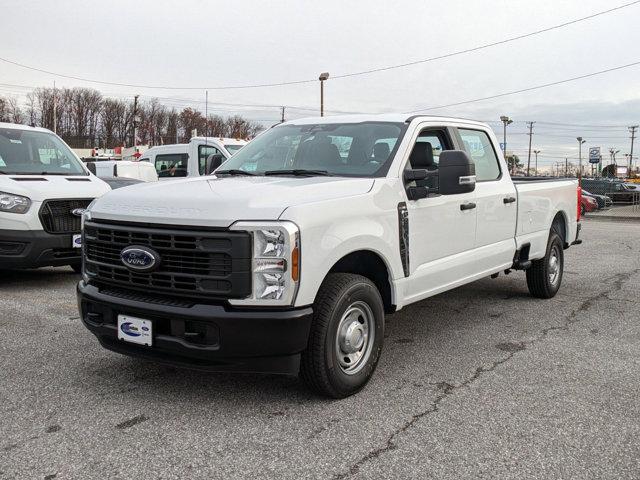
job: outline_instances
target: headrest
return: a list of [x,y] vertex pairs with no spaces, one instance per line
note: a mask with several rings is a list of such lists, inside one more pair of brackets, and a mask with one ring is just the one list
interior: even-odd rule
[[389,156],[390,152],[390,148],[388,144],[383,142],[382,143],[378,143],[374,145],[373,151],[373,155],[375,159],[380,159],[378,160],[385,161]]
[[413,169],[429,169],[434,167],[435,165],[432,146],[430,142],[419,142],[415,144],[415,145],[411,153],[410,158],[410,164]]

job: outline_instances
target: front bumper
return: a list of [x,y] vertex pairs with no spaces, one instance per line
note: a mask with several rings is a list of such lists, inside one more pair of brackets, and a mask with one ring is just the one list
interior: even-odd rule
[[[77,287],[78,303],[82,322],[98,339],[103,347],[116,352],[176,366],[209,371],[235,371],[298,374],[301,352],[306,348],[311,324],[312,311],[311,307],[289,310],[238,310],[226,308],[221,305],[209,305],[135,294],[131,292],[107,289],[100,291],[97,287],[81,281]],[[153,347],[148,347],[125,342],[117,339],[117,317],[120,313],[151,320],[153,324]]]
[[61,266],[81,263],[81,249],[72,247],[72,234],[50,234],[40,230],[0,230],[0,269],[27,268],[34,268],[46,266]]

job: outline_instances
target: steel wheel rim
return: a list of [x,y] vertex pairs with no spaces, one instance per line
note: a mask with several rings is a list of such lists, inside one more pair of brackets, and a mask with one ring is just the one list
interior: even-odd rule
[[557,246],[554,246],[550,253],[548,264],[548,271],[549,281],[552,286],[556,286],[559,280],[560,276],[561,266],[561,262],[560,257]]
[[375,334],[375,320],[372,310],[367,303],[360,301],[355,301],[345,311],[340,319],[336,333],[335,345],[336,353],[336,359],[341,370],[348,375],[354,375],[361,371],[366,364],[372,352]]

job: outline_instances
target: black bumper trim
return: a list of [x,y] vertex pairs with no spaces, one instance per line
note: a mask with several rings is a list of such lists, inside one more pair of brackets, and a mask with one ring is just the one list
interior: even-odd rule
[[46,266],[59,266],[81,264],[81,249],[72,247],[72,234],[49,234],[42,230],[0,230],[0,245],[4,242],[8,244],[20,244],[21,248],[15,247],[11,253],[0,250],[0,269],[36,268]]
[[[306,348],[311,324],[312,307],[286,310],[238,310],[219,305],[195,304],[189,307],[153,304],[102,294],[96,286],[88,285],[81,281],[77,287],[78,303],[82,322],[98,339],[104,348],[120,353],[144,358],[164,364],[209,371],[232,371],[293,374],[298,372],[301,352]],[[125,314],[152,320],[154,327],[153,347],[149,347],[132,344],[117,339],[117,314]],[[194,343],[185,332],[193,324],[201,325],[208,333],[208,344]]]

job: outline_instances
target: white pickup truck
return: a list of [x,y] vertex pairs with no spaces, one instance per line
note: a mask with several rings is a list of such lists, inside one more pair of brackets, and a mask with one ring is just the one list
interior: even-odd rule
[[77,289],[82,321],[108,350],[199,369],[257,371],[299,374],[310,387],[321,394],[339,399],[361,390],[371,376],[382,352],[386,315],[444,291],[508,270],[525,270],[530,294],[542,298],[554,297],[561,284],[564,264],[563,250],[579,241],[578,183],[572,180],[512,182],[492,130],[485,124],[466,120],[425,116],[371,115],[294,120],[271,128],[230,158],[213,176],[114,191],[97,200],[84,215],[84,276]]
[[207,137],[192,137],[188,143],[157,146],[151,148],[145,152],[139,161],[151,163],[156,169],[159,180],[164,180],[187,177],[191,178],[209,174],[248,142],[244,140],[229,138]]

